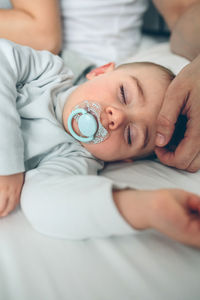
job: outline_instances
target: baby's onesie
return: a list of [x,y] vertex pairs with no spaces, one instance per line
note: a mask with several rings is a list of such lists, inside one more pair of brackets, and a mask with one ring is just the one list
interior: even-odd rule
[[26,171],[25,183],[21,194],[21,204],[23,212],[35,229],[42,233],[61,238],[70,238],[75,239],[93,237],[102,237],[106,236],[132,233],[133,229],[126,223],[119,213],[113,201],[112,192],[114,185],[110,179],[98,175],[99,170],[103,169],[103,162],[95,158],[77,141],[64,130],[62,119],[62,111],[68,96],[77,86],[72,86],[73,74],[64,64],[61,58],[46,51],[37,51],[25,46],[21,46],[9,41],[0,39],[0,129],[1,142],[0,153],[0,175],[9,175]]

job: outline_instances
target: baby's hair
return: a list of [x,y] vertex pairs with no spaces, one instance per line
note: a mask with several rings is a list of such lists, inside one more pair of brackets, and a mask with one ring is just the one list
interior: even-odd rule
[[141,66],[139,65],[147,66],[151,66],[159,68],[162,72],[163,70],[163,74],[167,75],[167,79],[168,77],[169,81],[171,81],[175,78],[175,74],[168,68],[163,66],[156,63],[145,61],[141,61],[143,62],[136,62],[119,65],[117,68],[119,69],[122,68],[129,68],[131,66],[136,65]]

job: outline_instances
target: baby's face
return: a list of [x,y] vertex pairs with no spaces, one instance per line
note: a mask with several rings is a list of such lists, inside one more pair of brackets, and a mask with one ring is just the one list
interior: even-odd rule
[[[115,69],[95,77],[76,88],[69,97],[65,105],[63,113],[63,122],[66,130],[69,132],[67,125],[68,117],[75,106],[86,100],[100,104],[103,110],[101,114],[101,123],[109,131],[109,137],[102,142],[97,144],[88,143],[81,143],[85,148],[96,157],[105,161],[112,161],[133,158],[144,157],[152,153],[155,147],[156,128],[157,118],[163,102],[165,92],[170,82],[165,73],[156,66],[134,65],[125,69]],[[75,120],[73,126],[78,133],[78,127]]]

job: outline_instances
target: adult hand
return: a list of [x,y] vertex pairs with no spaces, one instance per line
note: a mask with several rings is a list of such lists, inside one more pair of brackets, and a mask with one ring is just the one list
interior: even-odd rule
[[[171,166],[191,172],[195,172],[200,169],[200,55],[198,55],[191,63],[184,67],[172,82],[167,90],[161,111],[158,118],[158,122],[156,144],[156,154],[161,162],[167,165]],[[180,114],[187,116],[187,128],[184,137],[178,145],[174,152],[171,152],[165,147],[172,137],[177,119]]]

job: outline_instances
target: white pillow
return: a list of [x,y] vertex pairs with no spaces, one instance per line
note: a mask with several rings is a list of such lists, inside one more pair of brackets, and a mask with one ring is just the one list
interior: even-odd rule
[[[140,61],[148,61],[156,63],[164,66],[170,69],[176,74],[186,65],[190,62],[185,58],[172,53],[168,42],[165,43],[160,43],[154,46],[147,50],[148,49],[143,49],[137,54],[130,57],[121,63],[124,63]],[[150,40],[149,40],[147,44],[144,46],[148,47],[149,42],[151,47],[152,44]]]

